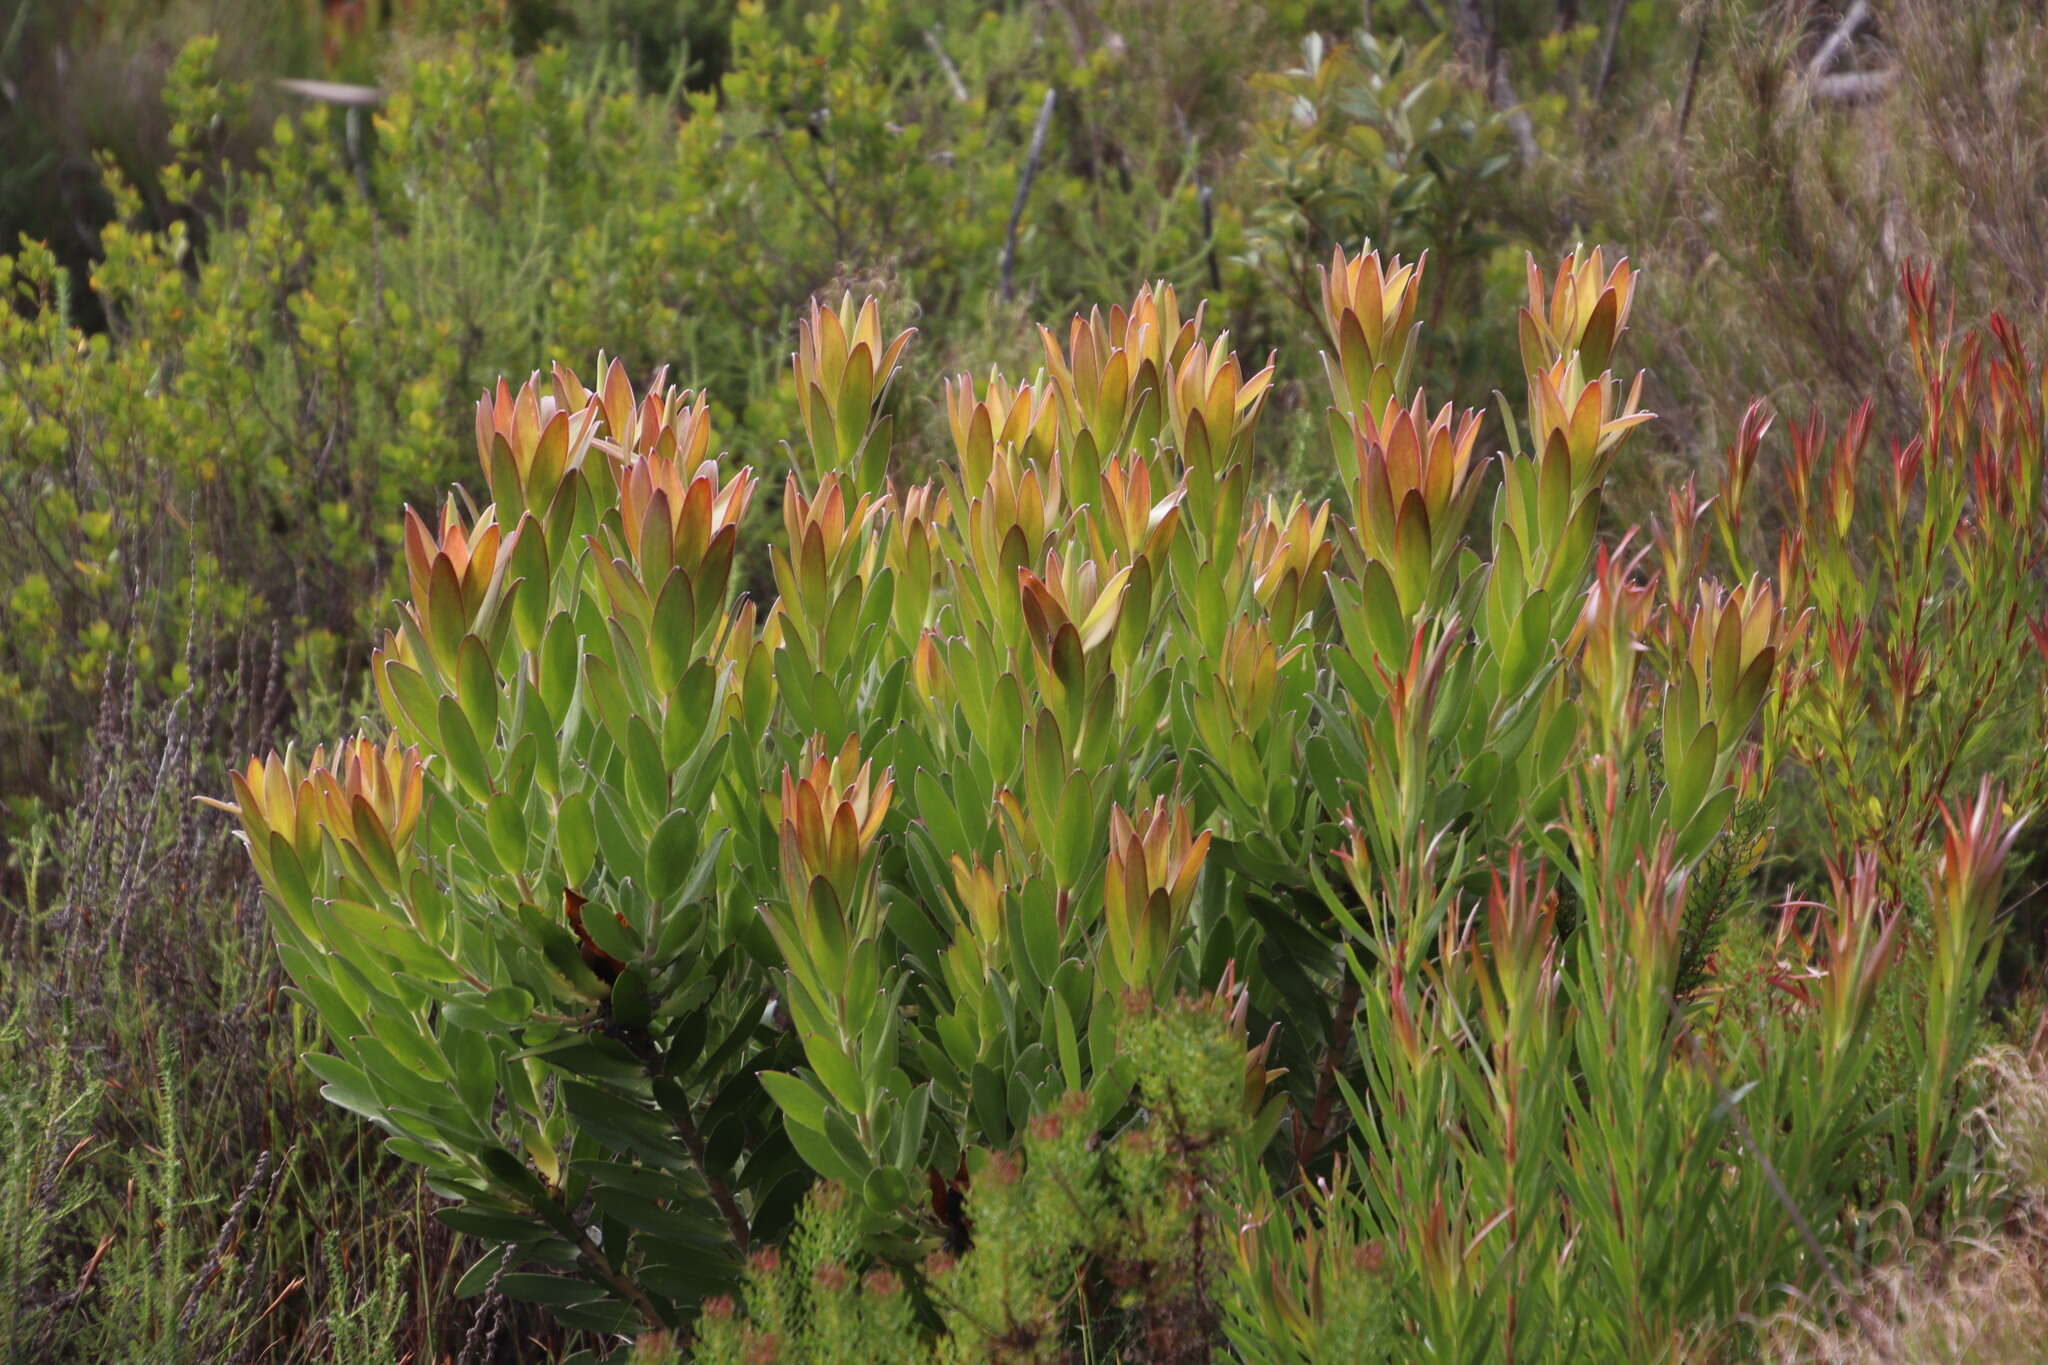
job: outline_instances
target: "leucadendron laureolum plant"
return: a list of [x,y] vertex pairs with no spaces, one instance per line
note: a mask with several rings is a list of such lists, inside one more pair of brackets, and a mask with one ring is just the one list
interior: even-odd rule
[[[1647,414],[1612,364],[1634,277],[1596,252],[1530,278],[1519,330],[1527,399],[1501,456],[1482,451],[1483,418],[1412,392],[1421,265],[1336,253],[1323,275],[1330,453],[1348,495],[1342,508],[1254,495],[1254,436],[1274,371],[1245,364],[1164,286],[1045,334],[1042,372],[959,380],[943,396],[955,457],[932,485],[891,481],[891,382],[905,348],[873,304],[810,307],[793,360],[804,438],[782,484],[772,603],[736,599],[731,568],[757,475],[717,456],[708,400],[600,362],[595,390],[562,367],[477,405],[480,489],[404,526],[411,594],[373,659],[382,732],[235,773],[234,807],[272,903],[280,954],[329,1043],[308,1065],[455,1203],[447,1222],[492,1244],[467,1283],[549,1303],[573,1326],[701,1340],[707,1359],[881,1358],[930,1348],[955,1359],[1187,1358],[1225,1340],[1247,1360],[1656,1358],[1825,1273],[1809,1249],[1892,1188],[1854,1188],[1870,996],[1891,961],[1897,918],[1865,863],[1846,872],[1827,910],[1785,912],[1775,994],[1700,969],[1761,842],[1781,710],[1767,706],[1789,624],[1769,581],[1713,582],[1676,525],[1651,546],[1601,540],[1602,483]],[[1958,817],[1942,875],[1944,1008],[1975,1011],[2005,835],[1991,797]]]

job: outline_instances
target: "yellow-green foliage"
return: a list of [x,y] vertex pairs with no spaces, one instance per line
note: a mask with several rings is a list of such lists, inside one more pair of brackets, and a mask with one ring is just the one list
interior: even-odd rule
[[[808,308],[790,364],[804,439],[784,482],[767,602],[735,592],[756,473],[722,459],[702,391],[633,387],[622,364],[497,386],[476,407],[477,497],[404,520],[408,598],[371,658],[384,732],[235,772],[235,803],[289,972],[326,1027],[332,1051],[309,1059],[333,1099],[375,1121],[459,1208],[446,1221],[495,1245],[467,1280],[547,1304],[574,1327],[673,1329],[743,1276],[750,1333],[796,1342],[810,1289],[761,1260],[817,1177],[868,1256],[960,1314],[946,1349],[1048,1351],[1069,1330],[1137,1343],[1229,1338],[1254,1359],[1296,1360],[1389,1330],[1371,1295],[1322,1288],[1325,1277],[1364,1274],[1441,1359],[1650,1354],[1735,1323],[1814,1271],[1802,1227],[1845,1238],[1874,1193],[1925,1210],[1969,1185],[1954,1095],[1997,945],[1994,917],[2011,830],[1992,791],[1952,809],[1930,871],[1911,1103],[1871,1121],[1873,1007],[1909,930],[1866,854],[1780,953],[1797,1008],[1722,1010],[1700,959],[1762,832],[1737,801],[1763,802],[1797,725],[1780,651],[1803,646],[1767,579],[1716,583],[1686,521],[1634,554],[1597,534],[1606,477],[1648,415],[1613,367],[1636,281],[1597,251],[1529,275],[1517,333],[1527,398],[1503,455],[1481,452],[1478,417],[1414,393],[1420,266],[1336,251],[1321,277],[1328,456],[1346,490],[1342,510],[1252,495],[1256,429],[1276,372],[1248,369],[1166,283],[1043,335],[1043,370],[948,387],[952,458],[922,486],[898,479],[892,389],[912,342],[871,301]],[[852,1299],[838,1271],[817,1312],[853,1334],[894,1292]],[[1080,1154],[1102,1139],[1106,1189],[1162,1193],[1098,1216]],[[1208,1030],[1160,1029],[1154,1005],[1185,994],[1216,999]],[[966,1234],[977,1251],[943,1274],[922,1253]],[[1071,1185],[1069,1207],[1026,1189]]]
[[[884,287],[928,338],[912,358],[921,386],[991,350],[1015,363],[1035,349],[1022,309],[999,288],[1007,250],[1013,291],[1057,313],[1146,276],[1229,284],[1232,311],[1262,333],[1301,322],[1263,296],[1275,270],[1303,302],[1317,258],[1364,229],[1375,192],[1304,233],[1293,227],[1292,190],[1240,147],[1293,125],[1285,100],[1238,102],[1281,22],[1223,6],[1188,24],[1151,0],[1105,3],[1057,39],[1026,14],[964,6],[935,27],[926,8],[882,0],[846,9],[737,7],[718,85],[668,103],[593,62],[594,44],[514,59],[523,9],[460,3],[419,6],[392,30],[385,103],[372,113],[293,109],[250,161],[247,111],[277,98],[219,78],[216,43],[190,45],[167,78],[171,164],[143,179],[102,165],[112,210],[85,296],[39,245],[0,259],[0,284],[16,307],[0,326],[0,424],[12,454],[0,472],[0,609],[7,627],[0,649],[0,792],[64,801],[76,795],[70,763],[103,684],[129,700],[181,696],[197,663],[300,651],[302,638],[356,640],[390,596],[397,540],[385,511],[457,476],[459,405],[529,356],[614,350],[637,377],[668,363],[692,386],[711,386],[759,444],[785,437],[799,406],[786,374],[790,319],[815,292]],[[932,467],[946,443],[935,405],[905,404],[897,448],[911,470]],[[1399,191],[1444,248],[1465,240],[1444,213],[1462,190],[1449,184]],[[1262,213],[1288,245],[1249,271],[1243,223]],[[1459,91],[1437,62],[1405,60],[1401,79]],[[1041,156],[1028,155],[1047,89],[1059,92]],[[1409,176],[1419,150],[1402,143],[1378,178]],[[1009,221],[1028,163],[1035,174],[1012,241]],[[1421,130],[1434,157],[1452,141],[1440,119]],[[280,712],[325,702],[294,686]],[[333,662],[357,677],[363,652],[348,647]]]
[[[323,1326],[343,1354],[450,1353],[439,1285],[488,1296],[464,1354],[498,1339],[507,1296],[654,1360],[699,1359],[1552,1360],[1745,1353],[1753,1323],[1899,1229],[1967,1228],[2010,1215],[2039,1162],[1971,1120],[2012,830],[2044,799],[2041,372],[2010,325],[1957,333],[1918,267],[1897,306],[1871,251],[1949,238],[2000,245],[1948,263],[1966,300],[2027,270],[2025,146],[1926,114],[1981,69],[1990,107],[2021,108],[2032,33],[2001,6],[1948,26],[1901,2],[1848,60],[1899,59],[1882,117],[1844,119],[1758,7],[1448,6],[1379,6],[1354,40],[1300,39],[1355,7],[1117,0],[991,8],[941,0],[700,7],[423,0],[329,34],[335,72],[386,86],[374,114],[304,108],[256,136],[280,95],[223,81],[264,35],[187,49],[172,72],[168,166],[104,169],[112,217],[87,284],[32,242],[0,266],[0,790],[87,801],[75,815],[31,810],[10,853],[28,908],[0,929],[31,965],[3,988],[21,1154],[3,1172],[20,1263],[0,1350],[111,1352],[191,1326],[190,1352]],[[1578,251],[1552,276],[1500,236],[1573,241],[1587,213],[1647,237],[1672,303],[1651,395],[1714,394],[1661,431],[1713,431],[1731,382],[1880,390],[1837,440],[1802,422],[1778,465],[1760,407],[1737,426],[1714,501],[1674,479],[1650,531],[1621,534],[1620,485],[1649,483],[1643,389],[1615,361],[1641,295],[1633,268]],[[295,992],[278,994],[191,854],[213,813],[175,819],[195,755],[344,729],[359,705],[379,712],[356,739],[241,767],[232,795]],[[423,1181],[448,1198],[464,1257],[371,1210],[368,1238],[314,1224]],[[511,384],[499,372],[615,344],[618,361]],[[1910,146],[1909,214],[1890,176],[1828,177]],[[1756,903],[1775,848],[1804,878],[1774,911]],[[1141,278],[1160,280],[1130,304],[1032,330]],[[57,1079],[89,1057],[89,1104],[66,1106]],[[359,1177],[363,1130],[393,1159]],[[1837,206],[1870,230],[1815,235]]]

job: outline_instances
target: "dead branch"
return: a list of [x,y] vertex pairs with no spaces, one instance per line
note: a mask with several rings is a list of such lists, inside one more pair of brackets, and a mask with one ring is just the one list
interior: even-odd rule
[[1006,230],[1000,273],[1002,295],[1006,300],[1014,297],[1013,274],[1017,235],[1024,208],[1039,165],[1056,100],[1056,89],[1048,88],[1040,109]]

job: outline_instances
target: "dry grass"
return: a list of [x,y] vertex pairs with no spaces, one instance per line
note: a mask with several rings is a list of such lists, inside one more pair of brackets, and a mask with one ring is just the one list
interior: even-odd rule
[[2048,1056],[2039,1049],[2030,1057],[2008,1049],[1989,1055],[1983,1063],[1993,1074],[1994,1099],[1979,1116],[1987,1147],[2015,1194],[2011,1211],[2000,1224],[1972,1237],[1912,1241],[1896,1260],[1865,1275],[1848,1303],[1812,1303],[1780,1315],[1767,1326],[1764,1359],[1790,1365],[2035,1365],[2048,1357]]

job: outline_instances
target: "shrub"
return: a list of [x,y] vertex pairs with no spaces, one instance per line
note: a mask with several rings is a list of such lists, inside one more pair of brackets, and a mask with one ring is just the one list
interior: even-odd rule
[[1284,337],[1323,313],[1317,301],[1316,269],[1336,245],[1369,237],[1384,251],[1412,256],[1431,251],[1429,294],[1420,311],[1439,335],[1428,357],[1439,385],[1499,372],[1512,353],[1513,337],[1490,290],[1489,260],[1503,244],[1499,192],[1512,164],[1505,117],[1491,107],[1480,84],[1446,57],[1444,38],[1416,44],[1364,30],[1348,44],[1332,44],[1318,34],[1303,40],[1298,65],[1259,78],[1270,108],[1255,124],[1241,195],[1247,209],[1244,255],[1265,296],[1291,302],[1297,310],[1275,329]]
[[[788,319],[814,293],[859,274],[917,310],[942,357],[991,345],[1021,357],[1035,341],[1001,287],[1073,304],[1107,281],[1172,268],[1191,278],[1235,211],[1206,227],[1183,135],[1213,126],[1215,70],[1253,67],[1264,46],[1241,42],[1205,55],[1213,74],[1184,92],[1161,66],[1094,47],[1038,43],[1025,16],[994,15],[941,32],[950,68],[931,58],[909,9],[891,2],[796,16],[744,5],[732,19],[730,66],[718,88],[686,95],[683,120],[578,49],[514,59],[505,18],[459,2],[414,7],[391,54],[387,102],[365,128],[346,134],[316,109],[277,121],[261,154],[240,153],[260,91],[220,78],[221,46],[201,40],[181,54],[164,91],[172,161],[153,179],[100,164],[112,214],[85,289],[38,244],[0,259],[0,284],[14,307],[0,324],[0,415],[11,453],[0,473],[1,558],[0,787],[12,804],[74,802],[84,715],[116,659],[151,703],[182,692],[181,661],[223,659],[242,636],[278,634],[286,655],[326,651],[352,687],[367,659],[355,646],[390,588],[400,540],[377,510],[424,497],[461,468],[453,402],[532,353],[585,353],[613,340],[621,298],[634,301],[624,364],[638,378],[672,362],[693,386],[714,385],[749,431],[779,439],[798,415],[784,372]],[[1013,240],[1009,223],[1047,86],[1067,91]],[[917,404],[901,413],[907,469],[930,466],[946,437]],[[1194,121],[1140,110],[1147,100],[1186,102]],[[540,275],[548,290],[506,290],[504,279]],[[1142,22],[1140,8],[1110,7],[1104,22]],[[750,560],[742,577],[764,585],[766,563]],[[275,721],[309,699],[279,696]]]
[[[1714,519],[1719,538],[1739,564],[1757,563],[1776,529],[1775,558],[1790,601],[1813,612],[1782,701],[1785,743],[1810,775],[1817,800],[1806,836],[1837,861],[1858,847],[1882,849],[1888,875],[1900,880],[1938,830],[1938,803],[1975,773],[1995,773],[2019,814],[2037,810],[2044,793],[2041,667],[2048,654],[2048,595],[2041,583],[2044,543],[2040,507],[2043,461],[2039,375],[2016,330],[1998,314],[1983,332],[1958,331],[1937,297],[1930,272],[1909,269],[1903,280],[1911,364],[1919,391],[1919,416],[1883,454],[1873,453],[1874,409],[1865,402],[1831,439],[1818,411],[1792,429],[1790,460],[1777,469],[1763,468],[1759,456],[1771,416],[1753,404],[1728,449]],[[1765,481],[1786,488],[1789,505],[1766,507],[1754,492]]]
[[[591,390],[566,369],[485,395],[474,428],[486,500],[406,517],[408,600],[371,664],[389,737],[251,762],[233,785],[286,965],[333,1048],[311,1060],[332,1099],[372,1119],[458,1208],[446,1220],[495,1245],[467,1281],[547,1303],[576,1327],[681,1329],[793,1220],[815,1178],[862,1256],[917,1278],[918,1244],[953,1234],[923,1208],[926,1185],[963,1168],[968,1221],[1048,1114],[1075,1133],[1139,1133],[1230,1055],[1241,1153],[1187,1187],[1244,1229],[1220,1319],[1248,1357],[1292,1360],[1386,1326],[1361,1294],[1314,1287],[1370,1262],[1394,1311],[1446,1359],[1596,1349],[1629,1357],[1715,1333],[1822,1268],[1800,1227],[1840,1239],[1877,1198],[1927,1202],[1957,1140],[1939,1084],[1889,1166],[1867,1150],[1872,1001],[1893,964],[1899,912],[1867,857],[1810,920],[1787,908],[1776,949],[1790,1001],[1677,995],[1687,932],[1712,934],[1741,877],[1687,878],[1730,837],[1752,858],[1756,825],[1725,832],[1739,799],[1767,796],[1787,724],[1773,675],[1790,630],[1770,584],[1716,585],[1675,526],[1648,555],[1598,538],[1604,476],[1644,414],[1609,366],[1635,281],[1596,253],[1530,279],[1520,336],[1529,400],[1495,482],[1477,452],[1478,416],[1405,398],[1420,267],[1336,253],[1324,278],[1331,454],[1347,477],[1348,513],[1251,497],[1252,442],[1272,371],[1249,373],[1164,284],[1046,338],[1044,373],[949,390],[955,457],[934,485],[894,482],[886,398],[909,337],[886,337],[876,305],[810,308],[792,365],[807,439],[783,494],[772,603],[733,599],[732,574],[755,475],[721,469],[701,392],[634,388],[614,361]],[[1990,793],[1954,818],[1931,892],[1925,1035],[1935,1082],[1955,1075],[1984,984],[2007,830]],[[1122,1002],[1206,993],[1231,981],[1236,1022],[1190,1053],[1144,1045],[1155,1024]],[[1045,1237],[1108,1276],[1147,1222]],[[1043,1296],[1018,1319],[1133,1332],[1088,1299],[1051,1313]],[[779,1279],[758,1261],[746,1277],[754,1332],[778,1328]],[[1483,556],[1469,523],[1491,483]],[[1027,1244],[991,1235],[983,1265]]]

